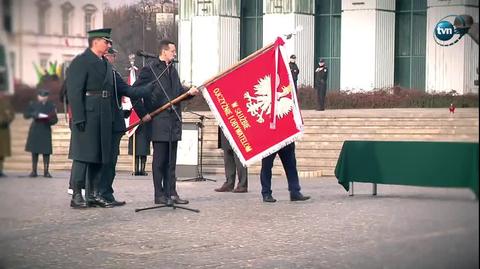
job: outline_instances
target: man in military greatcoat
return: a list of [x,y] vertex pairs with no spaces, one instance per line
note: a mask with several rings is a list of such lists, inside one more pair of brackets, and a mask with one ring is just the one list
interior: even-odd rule
[[50,178],[52,177],[49,171],[50,156],[52,153],[52,133],[51,126],[58,122],[57,112],[54,103],[48,100],[49,91],[45,89],[39,89],[37,95],[37,100],[30,102],[24,113],[24,118],[28,119],[32,118],[33,120],[30,126],[25,149],[27,152],[31,152],[32,156],[32,170],[29,176],[32,177],[37,177],[37,167],[39,154],[43,154],[44,172],[44,177]]
[[[74,182],[72,199],[70,205],[74,208],[81,208],[89,206],[112,207],[113,203],[94,193],[99,190],[101,177],[102,165],[111,163],[115,152],[112,148],[113,139],[112,139],[115,109],[114,105],[116,101],[114,86],[114,74],[111,64],[103,57],[112,45],[110,28],[90,30],[88,36],[89,47],[81,54],[74,58],[67,71],[66,86],[68,98],[72,113],[72,122],[69,158],[73,160],[72,165],[72,178]],[[85,181],[88,190],[86,202],[81,193],[81,186]],[[87,171],[86,176],[82,171]]]

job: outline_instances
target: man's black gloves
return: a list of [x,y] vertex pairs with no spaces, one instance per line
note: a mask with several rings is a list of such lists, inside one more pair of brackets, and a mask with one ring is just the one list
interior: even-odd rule
[[85,122],[80,122],[75,124],[77,129],[81,132],[84,132],[85,130]]

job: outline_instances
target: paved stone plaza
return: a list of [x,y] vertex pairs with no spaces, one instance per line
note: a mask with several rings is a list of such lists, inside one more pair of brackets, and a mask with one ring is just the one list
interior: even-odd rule
[[303,193],[314,198],[305,202],[290,202],[285,179],[276,177],[273,182],[273,195],[279,201],[271,205],[261,202],[259,177],[250,174],[249,193],[217,193],[212,190],[223,183],[221,176],[214,176],[219,182],[182,182],[177,185],[181,196],[190,200],[190,207],[200,209],[200,213],[168,208],[157,209],[135,213],[134,209],[153,205],[153,185],[150,176],[132,178],[123,173],[115,183],[117,199],[127,201],[127,206],[109,209],[95,208],[75,211],[69,207],[70,196],[66,192],[69,173],[53,172],[54,179],[24,177],[29,173],[11,173],[9,178],[0,178],[0,268],[123,268],[127,269],[162,268],[351,268],[359,269],[392,268],[479,268],[479,203],[470,190],[379,185],[377,198],[370,196],[371,186],[367,184],[355,184],[355,197],[349,197],[333,177],[302,180]]

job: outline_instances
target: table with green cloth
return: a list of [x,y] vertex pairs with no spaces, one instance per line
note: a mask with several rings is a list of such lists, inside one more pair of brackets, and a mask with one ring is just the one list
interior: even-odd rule
[[345,141],[335,168],[335,175],[339,183],[349,192],[349,182],[364,182],[378,184],[391,184],[436,187],[470,188],[475,194],[478,200],[479,166],[479,144],[471,142],[434,142],[412,141]]

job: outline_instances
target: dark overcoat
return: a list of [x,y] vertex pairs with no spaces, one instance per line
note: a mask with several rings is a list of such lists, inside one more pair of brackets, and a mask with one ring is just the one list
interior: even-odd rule
[[[78,161],[93,163],[106,163],[110,162],[112,155],[112,132],[114,116],[113,111],[114,100],[113,93],[113,77],[112,66],[106,59],[97,57],[88,47],[83,53],[74,58],[67,71],[66,85],[67,91],[67,95],[72,112],[72,122],[69,158]],[[106,91],[104,96],[98,94],[87,96],[87,92],[95,92]],[[82,123],[86,126],[83,131],[77,126]]]
[[[57,123],[58,121],[57,113],[55,105],[50,101],[43,103],[36,101],[32,101],[28,106],[24,113],[24,118],[28,119],[32,118],[33,120],[30,126],[26,144],[25,150],[29,152],[41,154],[52,154],[52,133],[51,126]],[[47,117],[40,117],[41,114],[48,115]]]
[[[150,144],[149,135],[147,134],[146,127],[145,125],[139,125],[135,132],[135,155],[138,156],[145,156],[150,155]],[[133,155],[133,135],[129,138],[128,149],[128,153],[129,155]]]
[[13,120],[15,115],[12,107],[9,101],[6,97],[0,97],[0,159],[11,155],[11,146],[9,126]]
[[[186,92],[182,85],[177,71],[173,65],[170,65],[163,75],[159,79],[161,85],[154,83],[155,86],[149,98],[144,98],[143,104],[134,100],[134,107],[140,118],[169,102],[168,99],[172,100]],[[147,131],[150,135],[150,140],[154,142],[160,142],[177,141],[181,140],[182,130],[182,125],[181,120],[182,114],[181,103],[177,104],[154,117],[151,122],[145,124]],[[167,67],[166,63],[158,59],[154,59],[149,62],[141,70],[138,78],[133,86],[140,86],[156,80],[155,77],[160,75]],[[152,68],[155,73],[152,73]],[[168,98],[164,95],[167,94]]]

